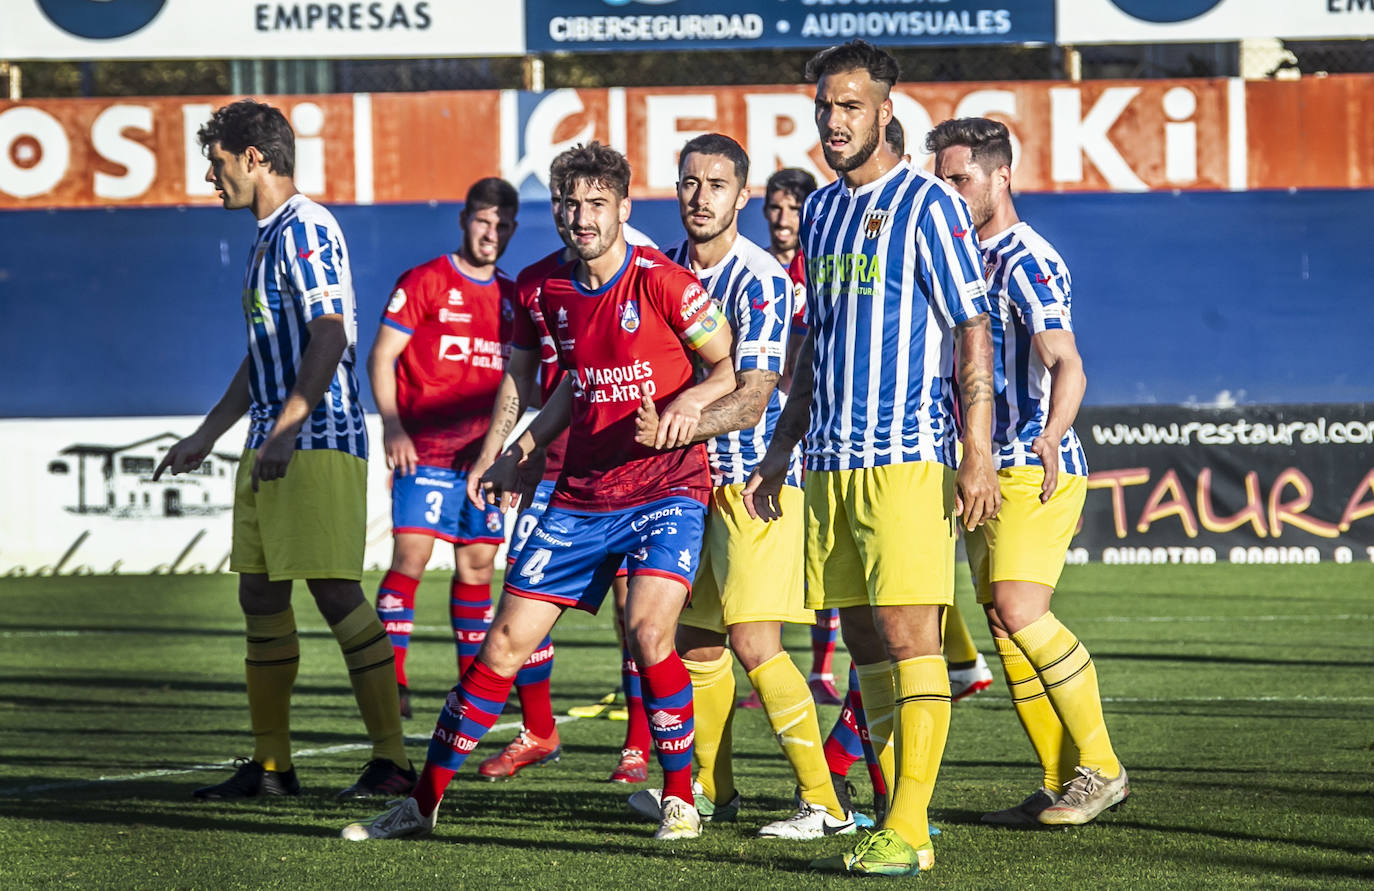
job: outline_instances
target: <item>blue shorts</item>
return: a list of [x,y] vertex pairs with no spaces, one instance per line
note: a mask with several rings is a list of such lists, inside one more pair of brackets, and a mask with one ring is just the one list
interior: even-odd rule
[[419,465],[413,475],[392,474],[392,513],[393,533],[406,533],[427,535],[459,545],[484,543],[498,545],[504,541],[504,522],[500,511],[492,505],[482,511],[472,505],[466,494],[467,473],[449,469]]
[[630,576],[651,575],[677,580],[690,590],[699,561],[707,507],[689,498],[670,497],[642,506],[612,513],[582,513],[551,507],[544,512],[506,578],[505,590],[514,594],[596,613],[623,560]]

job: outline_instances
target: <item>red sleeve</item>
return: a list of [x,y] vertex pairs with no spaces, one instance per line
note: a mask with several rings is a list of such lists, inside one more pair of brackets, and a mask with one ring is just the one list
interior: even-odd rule
[[412,334],[425,317],[425,301],[426,295],[425,278],[422,267],[415,267],[402,274],[397,281],[390,295],[382,317],[382,323],[402,331],[407,334]]
[[798,250],[788,268],[788,276],[792,280],[795,311],[792,321],[792,328],[796,334],[805,334],[809,327],[806,314],[806,294],[805,259],[802,251]]
[[696,276],[661,255],[654,256],[650,253],[649,258],[657,261],[656,266],[645,271],[654,285],[646,290],[656,309],[689,348],[695,350],[711,338],[726,324],[724,317]]
[[539,349],[541,334],[534,320],[534,315],[538,310],[538,296],[543,279],[522,274],[518,278],[515,286],[514,309],[514,317],[511,325],[510,342],[513,347],[521,349]]

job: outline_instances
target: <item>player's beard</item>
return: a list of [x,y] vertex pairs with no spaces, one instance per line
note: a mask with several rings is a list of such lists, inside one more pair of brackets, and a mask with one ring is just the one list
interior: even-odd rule
[[584,243],[577,240],[578,231],[574,230],[568,230],[568,241],[570,246],[580,259],[584,261],[589,261],[597,259],[605,253],[614,241],[614,239],[607,239],[599,229],[591,229],[586,231],[596,232],[596,239],[590,242]]
[[[876,124],[870,131],[865,141],[855,153],[847,157],[839,154],[832,153],[823,140],[822,147],[824,156],[829,167],[837,173],[844,174],[861,166],[869,160],[877,149],[881,135],[881,129]],[[854,144],[851,137],[850,145]]]
[[689,220],[691,212],[683,220],[684,226],[690,239],[696,244],[706,243],[714,239],[729,228],[735,219],[736,213],[733,208],[725,218],[714,216],[703,226],[695,228]]

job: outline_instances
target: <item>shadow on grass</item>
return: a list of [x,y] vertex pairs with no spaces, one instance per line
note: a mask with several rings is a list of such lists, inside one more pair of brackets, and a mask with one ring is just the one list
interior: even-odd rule
[[1317,839],[1275,835],[1271,836],[1227,830],[1143,822],[1117,818],[1111,822],[1112,827],[1190,836],[1237,842],[1257,842],[1297,848],[1303,850],[1320,850],[1366,857],[1374,855],[1374,846],[1330,842]]
[[1373,661],[1295,659],[1271,659],[1236,656],[1205,655],[1200,653],[1132,652],[1122,652],[1100,646],[1092,650],[1093,658],[1102,662],[1121,661],[1235,665],[1269,666],[1278,668],[1299,667],[1351,669],[1374,667]]

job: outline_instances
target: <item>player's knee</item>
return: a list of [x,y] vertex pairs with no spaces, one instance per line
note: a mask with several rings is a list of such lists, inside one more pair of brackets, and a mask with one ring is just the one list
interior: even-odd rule
[[629,643],[633,657],[640,666],[654,665],[666,658],[673,649],[673,639],[671,634],[661,627],[647,623],[642,623],[631,628],[629,634]]
[[772,625],[765,626],[754,623],[744,623],[730,627],[729,632],[730,647],[745,671],[752,671],[782,651],[780,636]]

